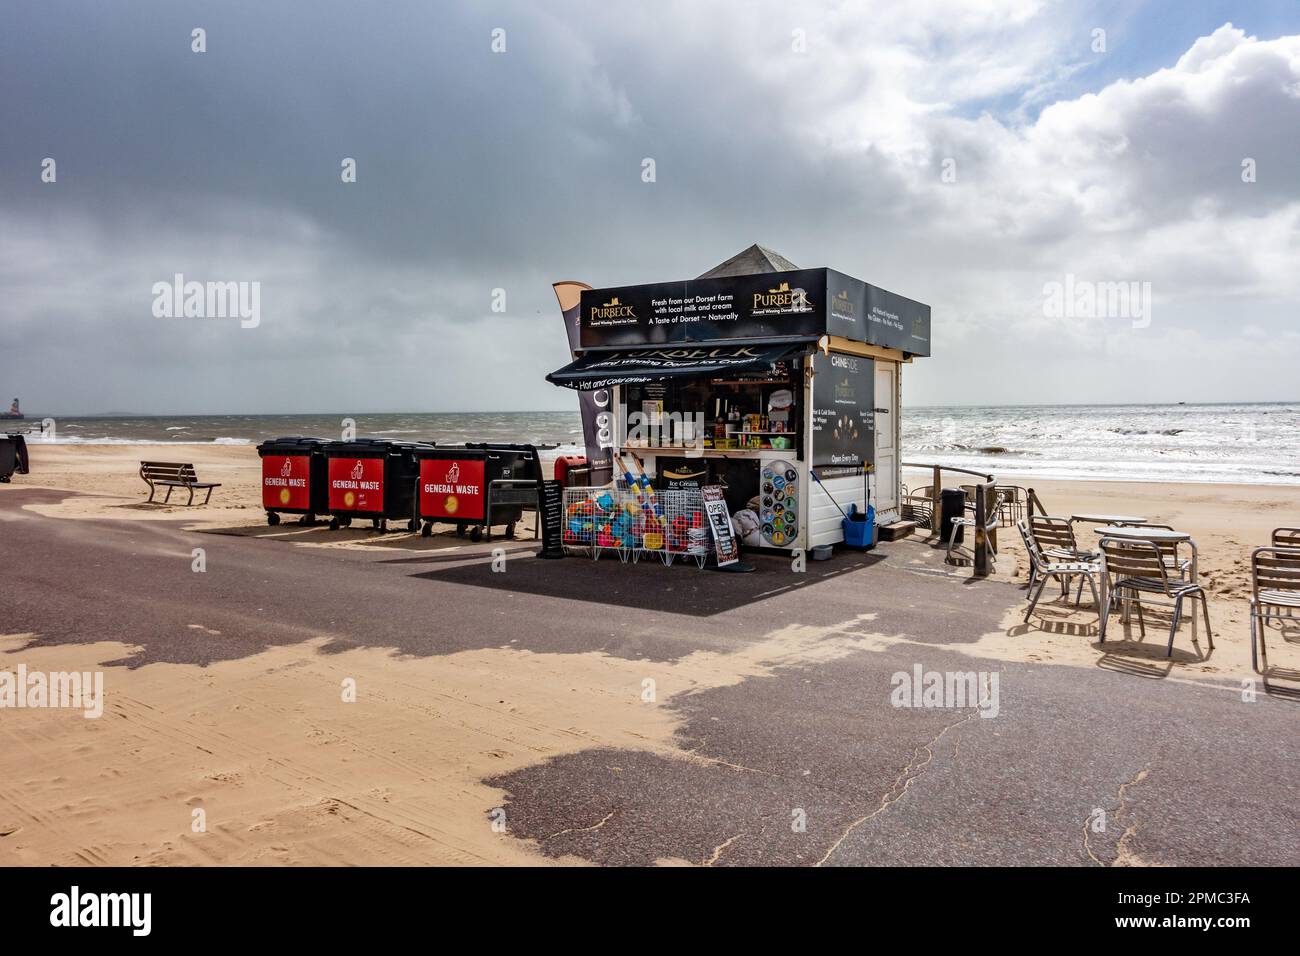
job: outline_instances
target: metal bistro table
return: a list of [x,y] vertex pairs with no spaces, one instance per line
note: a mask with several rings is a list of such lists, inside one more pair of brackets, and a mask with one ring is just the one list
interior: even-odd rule
[[1158,543],[1187,543],[1191,550],[1190,583],[1197,584],[1198,572],[1198,557],[1196,544],[1189,533],[1185,532],[1162,528],[1135,526],[1110,525],[1094,528],[1095,533],[1103,538],[1107,537],[1134,540],[1143,540]]
[[1138,516],[1088,513],[1070,515],[1070,523],[1077,523],[1082,522],[1119,527],[1133,525],[1145,525],[1149,519]]

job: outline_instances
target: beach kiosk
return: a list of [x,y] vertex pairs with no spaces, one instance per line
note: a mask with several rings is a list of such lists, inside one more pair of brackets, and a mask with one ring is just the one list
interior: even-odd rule
[[697,279],[582,291],[577,359],[547,377],[555,385],[600,393],[597,404],[613,411],[612,447],[619,456],[633,456],[659,489],[721,486],[746,545],[770,549],[805,549],[843,541],[842,511],[866,511],[867,477],[879,524],[898,520],[900,472],[898,412],[901,368],[915,357],[930,355],[930,307],[828,268],[800,269],[770,250],[754,245]]

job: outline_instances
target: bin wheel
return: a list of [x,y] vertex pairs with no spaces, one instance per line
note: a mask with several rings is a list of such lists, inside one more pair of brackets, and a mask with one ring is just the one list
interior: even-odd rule
[[278,513],[274,512],[267,512],[267,524],[270,526],[276,526],[280,524],[280,517]]
[[515,539],[516,524],[513,522],[509,522],[506,527],[506,535],[507,539]]
[[382,519],[372,519],[372,523],[373,529],[383,532],[386,531],[386,520]]
[[458,537],[462,537],[466,534],[466,529],[464,525],[459,525],[459,523],[456,527],[455,532]]
[[426,522],[421,528],[420,532],[422,537],[430,537],[432,532],[432,525]]
[[420,526],[419,522],[413,518],[407,522],[407,530],[413,532],[418,530]]
[[331,517],[328,527],[332,531],[338,530],[341,526],[340,518],[335,517]]
[[470,529],[469,536],[471,541],[477,543],[482,539],[483,531],[482,526],[475,526]]
[[352,520],[350,516],[345,516],[339,519],[341,527],[346,528],[350,527]]
[[317,520],[314,514],[309,513],[304,515],[300,518],[298,523],[303,526],[311,527],[317,525]]

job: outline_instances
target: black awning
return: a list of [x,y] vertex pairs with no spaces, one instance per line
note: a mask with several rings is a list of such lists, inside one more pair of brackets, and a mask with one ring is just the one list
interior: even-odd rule
[[804,351],[809,344],[785,341],[748,344],[714,345],[706,344],[599,352],[591,352],[547,376],[547,380],[556,385],[581,390],[593,390],[617,385],[646,383],[674,377],[757,370]]

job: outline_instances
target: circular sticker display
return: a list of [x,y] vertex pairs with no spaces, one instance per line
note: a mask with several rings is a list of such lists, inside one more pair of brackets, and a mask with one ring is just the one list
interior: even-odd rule
[[789,461],[779,460],[765,463],[762,469],[762,490],[760,518],[762,523],[761,532],[766,543],[779,547],[793,542],[797,539],[798,489],[799,471]]

